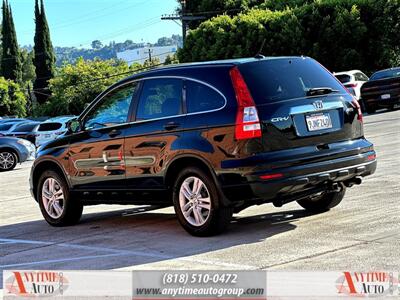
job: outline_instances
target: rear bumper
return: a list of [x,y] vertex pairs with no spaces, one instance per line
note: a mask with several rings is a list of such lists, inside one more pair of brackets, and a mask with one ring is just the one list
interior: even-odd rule
[[[247,201],[272,202],[277,199],[282,198],[291,198],[309,193],[310,195],[314,193],[316,188],[323,188],[336,182],[347,182],[359,176],[363,177],[373,174],[377,168],[376,154],[371,144],[363,138],[359,143],[352,143],[356,145],[364,144],[365,148],[356,148],[351,151],[347,148],[347,152],[354,152],[350,155],[334,158],[322,161],[316,158],[305,163],[289,164],[285,161],[274,161],[274,167],[267,163],[263,166],[262,164],[254,167],[252,172],[246,167],[242,172],[240,176],[238,173],[236,178],[241,177],[241,182],[236,181],[236,183],[222,185],[222,189],[226,197],[230,202]],[[270,179],[264,180],[259,177],[263,175],[272,175]],[[225,179],[224,183],[229,183]]]
[[[273,200],[280,197],[286,197],[292,195],[303,193],[308,190],[312,190],[317,187],[321,187],[331,183],[348,181],[357,176],[364,177],[373,174],[375,171],[377,166],[377,162],[375,159],[366,163],[358,164],[335,169],[334,168],[335,161],[331,162],[329,165],[321,166],[321,168],[325,167],[325,170],[315,173],[306,173],[302,175],[284,178],[283,179],[263,181],[258,180],[250,184],[253,193],[256,198],[261,198],[264,200]],[[372,152],[366,155],[375,156]],[[289,172],[291,170],[285,170]]]
[[381,99],[380,96],[375,98],[364,99],[364,105],[378,107],[390,107],[397,104],[400,104],[400,94],[398,95],[391,95],[391,98],[387,99]]

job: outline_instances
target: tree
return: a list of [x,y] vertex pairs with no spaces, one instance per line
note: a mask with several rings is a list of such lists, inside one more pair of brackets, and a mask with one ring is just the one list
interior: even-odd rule
[[26,98],[19,85],[13,81],[5,79],[4,77],[0,77],[0,115],[16,115],[23,118],[26,114]]
[[[285,1],[292,5],[281,10],[251,9],[234,17],[223,15],[204,22],[196,29],[189,32],[184,48],[178,51],[178,57],[181,62],[198,61],[253,56],[259,51],[260,47],[265,39],[262,54],[269,56],[306,55],[315,58],[332,71],[339,71],[347,69],[359,69],[369,72],[393,66],[399,63],[400,49],[400,0],[378,0],[374,1],[360,0],[340,0],[318,1],[298,5],[299,0]],[[272,4],[266,1],[263,5]]]
[[36,78],[34,84],[34,89],[36,98],[39,104],[44,103],[50,95],[48,89],[48,81],[55,76],[55,57],[53,47],[51,42],[49,29],[46,18],[43,0],[40,0],[40,9],[39,6],[38,0],[35,0],[35,25],[36,23],[34,43],[35,41],[34,50],[35,55],[34,60]]
[[22,81],[24,84],[33,83],[35,79],[35,67],[33,63],[34,55],[33,51],[29,52],[25,49],[21,49],[20,53],[22,64]]
[[87,104],[94,100],[96,96],[108,87],[126,75],[121,75],[115,76],[115,74],[124,73],[129,71],[128,65],[123,62],[112,60],[100,60],[86,61],[80,57],[74,65],[69,64],[64,65],[58,72],[58,76],[50,80],[50,88],[52,95],[44,105],[42,105],[40,113],[43,115],[55,116],[65,114],[80,114]]
[[21,82],[22,71],[22,67],[19,53],[19,49],[16,34],[11,8],[7,1],[3,0],[3,4],[2,8],[3,12],[2,19],[2,55],[1,64],[2,76],[6,78],[14,81]]
[[91,47],[94,49],[101,49],[103,46],[101,41],[99,40],[94,40],[93,42],[92,40]]

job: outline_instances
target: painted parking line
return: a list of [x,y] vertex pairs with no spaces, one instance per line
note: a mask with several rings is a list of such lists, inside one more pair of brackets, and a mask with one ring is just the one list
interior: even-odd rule
[[[177,257],[175,256],[146,251],[120,250],[116,249],[100,247],[89,246],[76,244],[64,243],[49,242],[29,240],[7,239],[0,239],[0,242],[6,242],[12,244],[35,244],[39,245],[64,247],[83,250],[105,252],[109,254],[103,254],[77,257],[73,258],[68,258],[49,260],[44,260],[33,262],[22,263],[14,264],[0,265],[0,268],[4,268],[39,265],[54,263],[60,263],[79,260],[92,259],[116,256],[135,256],[156,259],[157,261],[164,260],[173,260],[196,263],[207,265],[217,266],[236,269],[255,269],[255,266],[222,262],[217,260],[208,260],[192,257]],[[35,250],[34,248],[29,250]]]
[[57,259],[51,260],[45,260],[33,262],[23,263],[14,264],[0,265],[0,268],[21,267],[22,266],[32,266],[44,264],[58,263],[62,263],[66,262],[83,260],[109,257],[120,256],[124,254],[106,254],[104,255],[98,255],[84,256],[72,258]]

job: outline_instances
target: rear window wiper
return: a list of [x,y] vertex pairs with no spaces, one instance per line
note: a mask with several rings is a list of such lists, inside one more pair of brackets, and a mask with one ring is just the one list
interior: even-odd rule
[[321,95],[333,93],[336,93],[340,91],[338,90],[336,90],[329,87],[319,87],[315,88],[311,88],[306,91],[306,95],[308,96]]

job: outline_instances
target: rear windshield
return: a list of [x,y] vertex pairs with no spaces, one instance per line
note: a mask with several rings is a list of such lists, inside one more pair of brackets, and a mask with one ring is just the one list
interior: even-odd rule
[[396,68],[394,69],[386,70],[377,72],[373,74],[370,78],[372,80],[376,80],[395,77],[400,77],[400,68]]
[[10,129],[13,125],[14,124],[2,124],[4,125],[0,125],[0,131],[5,131]]
[[20,125],[16,127],[13,131],[14,132],[30,132],[34,130],[34,128],[39,124],[22,124],[24,125]]
[[344,84],[349,82],[351,81],[351,77],[348,75],[335,75],[335,76],[340,82]]
[[60,129],[62,126],[62,124],[57,122],[50,122],[48,123],[43,123],[39,126],[38,131],[52,131]]
[[286,58],[284,59],[273,59],[244,64],[239,67],[244,78],[256,103],[261,104],[274,102],[296,98],[306,97],[307,91],[312,88],[330,88],[344,94],[346,92],[339,82],[335,79],[333,75],[326,70],[318,63],[312,59],[308,58],[296,58],[290,59]]

